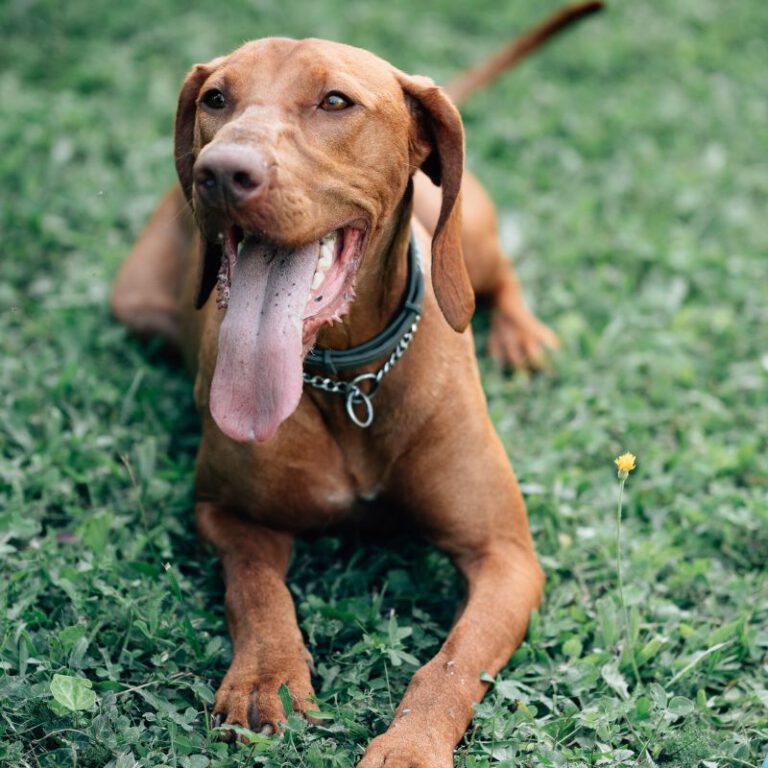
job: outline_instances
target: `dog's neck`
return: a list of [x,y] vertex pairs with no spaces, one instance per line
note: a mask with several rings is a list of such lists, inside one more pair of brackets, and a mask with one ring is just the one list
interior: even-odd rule
[[377,231],[373,231],[358,276],[355,298],[348,313],[339,321],[321,331],[317,339],[317,346],[324,348],[345,349],[363,343],[377,334],[390,322],[402,300],[408,276],[408,262],[407,255],[411,234],[412,198],[412,186],[411,181],[396,211]]

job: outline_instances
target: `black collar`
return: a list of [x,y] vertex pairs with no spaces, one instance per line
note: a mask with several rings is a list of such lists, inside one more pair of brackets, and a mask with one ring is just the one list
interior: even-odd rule
[[408,251],[408,279],[402,302],[397,313],[384,330],[364,343],[350,348],[341,350],[324,348],[314,348],[306,355],[304,363],[305,367],[318,368],[335,375],[340,371],[361,368],[389,355],[396,349],[415,321],[421,315],[424,293],[424,280],[421,252],[412,231]]

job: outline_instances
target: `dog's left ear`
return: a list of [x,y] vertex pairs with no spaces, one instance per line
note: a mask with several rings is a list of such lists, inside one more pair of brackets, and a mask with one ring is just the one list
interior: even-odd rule
[[464,132],[459,112],[445,93],[428,78],[410,76],[396,72],[413,114],[410,148],[412,166],[420,168],[437,185],[442,186],[442,205],[432,241],[432,283],[439,306],[448,323],[459,333],[467,327],[474,310],[474,294],[464,261],[461,245],[461,207],[460,194],[464,163]]

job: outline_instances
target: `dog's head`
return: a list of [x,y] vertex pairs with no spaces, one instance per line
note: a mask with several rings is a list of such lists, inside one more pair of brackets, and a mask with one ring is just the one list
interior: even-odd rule
[[211,411],[221,430],[236,440],[267,440],[298,405],[302,387],[302,360],[322,326],[347,312],[367,256],[401,207],[411,175],[420,167],[443,189],[442,209],[433,239],[432,280],[438,303],[450,326],[463,331],[473,311],[472,293],[460,247],[459,194],[463,169],[463,132],[459,113],[439,88],[426,78],[409,77],[367,51],[325,41],[272,38],[250,42],[230,55],[193,68],[182,86],[176,120],[176,165],[181,184],[196,216],[206,244],[198,306],[202,306],[218,283],[219,303],[227,308],[219,336],[219,351],[211,391]]

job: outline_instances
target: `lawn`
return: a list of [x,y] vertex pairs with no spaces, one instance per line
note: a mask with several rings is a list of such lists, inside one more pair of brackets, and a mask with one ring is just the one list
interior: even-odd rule
[[[768,105],[766,94],[768,5],[761,0],[657,0],[615,3],[608,12],[575,30],[465,105],[469,163],[496,199],[531,304],[564,341],[548,377],[503,376],[483,354],[487,316],[475,320],[490,410],[525,491],[537,547],[548,576],[545,600],[521,648],[493,684],[456,754],[456,765],[477,768],[524,766],[759,766],[768,750]],[[254,37],[272,34],[329,37],[371,49],[404,69],[445,81],[557,7],[555,2],[366,2],[274,0],[215,2],[70,0],[3,0],[0,57],[0,159],[2,271],[0,290],[0,766],[95,768],[243,766],[348,768],[386,725],[414,667],[434,653],[452,620],[461,586],[446,558],[418,541],[374,542],[327,536],[298,545],[289,577],[302,628],[315,659],[322,726],[291,719],[284,735],[237,748],[216,741],[206,726],[213,694],[230,657],[217,562],[199,549],[192,526],[192,479],[198,427],[188,378],[157,344],[141,345],[110,318],[106,301],[115,270],[173,175],[171,128],[178,87],[187,69]],[[618,593],[616,518],[618,487],[613,458],[628,449],[639,457],[625,488],[620,561],[629,626]]]

